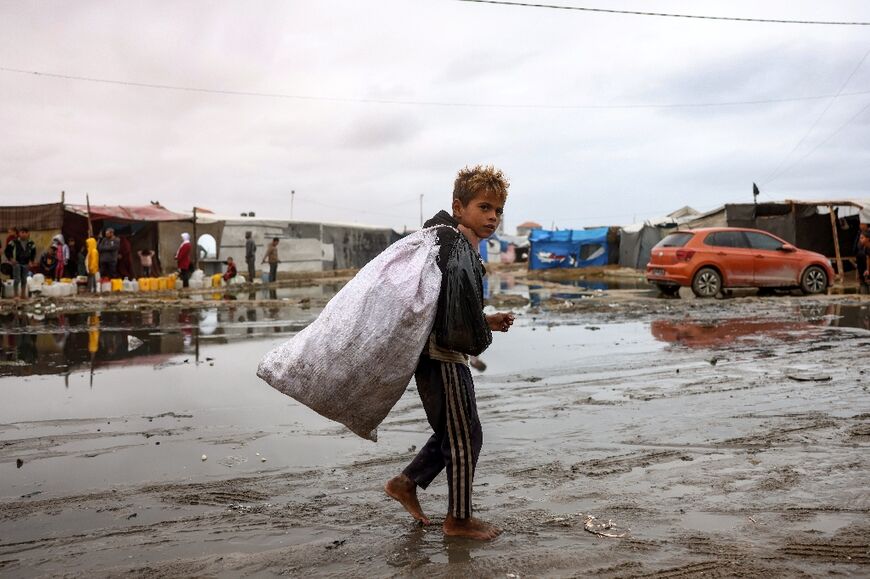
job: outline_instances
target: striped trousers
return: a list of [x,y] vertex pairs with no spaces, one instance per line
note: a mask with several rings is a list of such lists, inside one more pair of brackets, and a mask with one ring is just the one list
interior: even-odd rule
[[468,365],[434,360],[422,355],[414,376],[428,421],[434,432],[403,473],[424,490],[446,467],[448,483],[449,512],[455,519],[465,519],[472,516],[472,487],[474,474],[482,443],[482,431],[477,411],[472,377]]

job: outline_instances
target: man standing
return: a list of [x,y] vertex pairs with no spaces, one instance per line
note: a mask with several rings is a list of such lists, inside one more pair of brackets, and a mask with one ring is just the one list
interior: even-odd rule
[[26,298],[27,292],[27,281],[29,268],[36,259],[36,247],[34,242],[29,239],[29,230],[26,228],[20,228],[18,232],[18,238],[12,241],[13,250],[12,255],[10,260],[13,268],[13,292],[16,298],[19,297],[19,286],[20,288],[20,298]]
[[279,243],[279,238],[275,237],[267,248],[266,254],[261,263],[264,263],[268,261],[270,270],[269,277],[269,282],[275,282],[277,278],[277,270],[279,262],[277,247]]
[[189,287],[189,283],[191,263],[191,250],[192,250],[189,233],[181,233],[182,242],[178,249],[175,257],[181,277],[183,286],[185,288]]
[[98,241],[99,261],[99,270],[102,276],[113,279],[117,277],[117,265],[120,246],[119,240],[115,237],[113,228],[110,228],[105,230],[105,236]]
[[245,259],[248,270],[248,282],[253,284],[255,276],[255,264],[256,244],[252,238],[252,231],[245,231]]

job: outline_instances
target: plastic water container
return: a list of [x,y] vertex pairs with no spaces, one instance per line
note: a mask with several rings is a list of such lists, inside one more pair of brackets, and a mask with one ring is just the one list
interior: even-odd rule
[[149,279],[147,278],[139,278],[138,283],[139,291],[149,291]]
[[2,297],[7,298],[13,297],[14,287],[14,283],[12,280],[8,280],[2,283]]
[[222,274],[218,274],[211,275],[211,287],[221,287],[222,283]]
[[103,280],[99,285],[101,293],[102,292],[111,292],[112,290],[112,285],[111,280]]
[[183,284],[182,280],[178,279],[175,279],[174,286],[176,290],[180,290],[183,289]]
[[134,280],[130,281],[130,291],[133,292],[138,292],[139,290],[139,284],[137,280]]
[[43,274],[36,274],[34,275],[28,279],[32,279],[34,284],[42,284],[46,282],[45,278]]
[[131,283],[129,279],[125,277],[122,282],[122,290],[125,292],[130,292],[131,290]]
[[117,292],[122,291],[123,287],[123,282],[121,279],[115,278],[111,280],[111,291],[113,292]]
[[168,281],[166,277],[162,277],[158,278],[158,290],[163,291],[167,290],[168,286],[168,284],[167,286]]

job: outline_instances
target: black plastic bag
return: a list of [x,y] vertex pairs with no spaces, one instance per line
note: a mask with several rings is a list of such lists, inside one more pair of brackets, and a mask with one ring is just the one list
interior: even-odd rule
[[435,325],[435,340],[439,347],[475,356],[479,355],[492,343],[492,334],[483,312],[483,276],[485,272],[479,257],[469,242],[460,234],[451,249],[444,271]]

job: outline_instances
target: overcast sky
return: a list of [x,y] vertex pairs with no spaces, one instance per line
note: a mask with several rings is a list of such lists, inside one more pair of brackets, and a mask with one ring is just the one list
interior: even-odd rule
[[[451,0],[340,0],[27,2],[0,0],[0,67],[140,83],[312,97],[303,99],[228,95],[135,87],[0,72],[0,200],[4,204],[52,202],[65,190],[68,202],[83,203],[87,191],[95,204],[146,204],[153,199],[176,211],[198,206],[233,215],[252,210],[259,216],[290,218],[290,190],[296,190],[293,218],[418,227],[421,193],[426,217],[449,204],[455,172],[465,164],[495,163],[512,181],[505,218],[508,231],[526,219],[560,227],[632,223],[689,205],[704,211],[730,201],[750,202],[753,180],[762,188],[762,200],[870,197],[870,56],[857,70],[840,97],[764,104],[675,108],[579,108],[575,105],[667,105],[786,99],[836,94],[870,48],[870,28],[723,22],[602,14],[464,3]],[[566,5],[747,17],[870,21],[870,1],[568,0]]]

